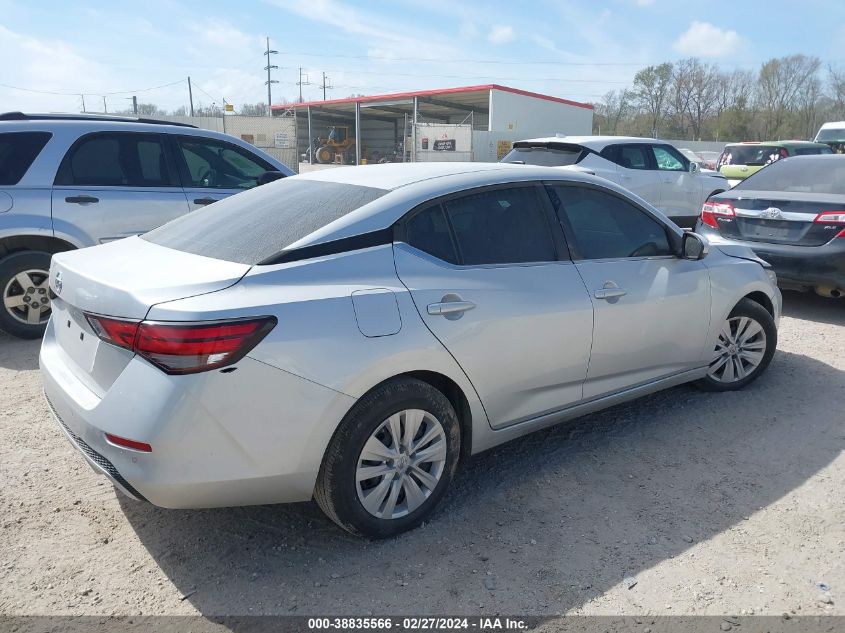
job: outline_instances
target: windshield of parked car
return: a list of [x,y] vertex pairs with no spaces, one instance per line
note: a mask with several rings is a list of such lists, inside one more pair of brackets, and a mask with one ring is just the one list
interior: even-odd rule
[[516,146],[503,158],[501,162],[543,166],[565,166],[577,164],[584,153],[583,147],[575,146],[562,146],[558,147],[545,145],[541,146]]
[[845,144],[845,128],[827,128],[819,131],[815,142]]
[[780,147],[771,145],[736,145],[726,147],[719,160],[719,167],[733,165],[761,166],[774,162],[786,155],[786,150]]
[[162,246],[202,256],[253,265],[273,257],[298,240],[386,194],[387,190],[339,183],[293,178],[279,180],[230,197],[188,214],[143,235],[143,239]]
[[748,190],[794,192],[818,194],[845,194],[845,157],[837,156],[831,156],[824,158],[806,158],[794,157],[771,164],[735,186],[732,190]]

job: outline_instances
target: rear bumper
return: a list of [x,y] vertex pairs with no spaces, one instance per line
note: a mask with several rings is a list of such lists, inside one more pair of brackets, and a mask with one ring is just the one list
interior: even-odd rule
[[[132,359],[102,398],[91,392],[75,375],[78,369],[55,340],[52,322],[48,325],[40,356],[45,395],[65,435],[96,471],[106,476],[126,495],[166,508],[202,508],[304,501],[310,500],[325,448],[334,430],[355,399],[246,357],[236,365],[239,370],[229,373],[207,372],[190,376],[168,376],[139,358]],[[105,432],[151,444],[151,454],[115,446],[106,440]]]
[[707,237],[712,244],[735,244],[749,247],[760,257],[768,262],[777,273],[779,286],[790,288],[807,288],[819,286],[830,286],[838,288],[845,288],[845,239],[837,238],[821,246],[800,246],[744,241],[724,238],[716,230],[698,221],[695,231]]

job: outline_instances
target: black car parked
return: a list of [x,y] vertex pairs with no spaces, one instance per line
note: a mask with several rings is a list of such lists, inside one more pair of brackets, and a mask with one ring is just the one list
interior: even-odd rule
[[726,192],[713,196],[705,202],[695,230],[714,243],[742,244],[751,247],[757,255],[769,262],[777,273],[779,285],[784,288],[815,291],[820,295],[837,298],[845,297],[845,155],[818,155],[786,158],[773,163]]

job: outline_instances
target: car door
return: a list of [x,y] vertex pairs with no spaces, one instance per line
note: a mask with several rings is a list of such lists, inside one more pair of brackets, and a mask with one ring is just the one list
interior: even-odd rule
[[130,132],[95,132],[80,137],[68,150],[61,163],[54,181],[51,209],[54,230],[77,238],[87,244],[102,243],[146,232],[188,212],[189,208],[177,176],[175,166],[161,134]]
[[424,206],[407,217],[400,228],[404,235],[394,245],[396,269],[400,279],[406,285],[425,324],[462,367],[476,389],[493,428],[501,428],[581,401],[588,363],[592,328],[592,305],[581,278],[567,254],[560,231],[542,187],[535,184],[498,187],[469,192]]
[[617,164],[617,177],[612,180],[653,205],[659,208],[661,193],[661,175],[657,172],[652,153],[647,144],[634,143],[626,144],[610,145],[601,152],[601,156]]
[[657,169],[661,177],[661,192],[660,203],[657,207],[678,225],[687,228],[692,228],[700,212],[703,201],[702,196],[699,172],[691,173],[689,169],[689,162],[678,150],[671,146],[663,144],[655,144],[650,146]]
[[682,259],[675,255],[667,236],[667,225],[615,192],[597,187],[574,184],[549,186],[551,197],[564,227],[575,264],[587,287],[594,307],[593,343],[588,374],[584,387],[584,398],[588,399],[616,392],[700,366],[709,325],[710,307],[709,273],[703,262]]
[[222,140],[196,135],[175,135],[174,140],[183,185],[191,210],[197,209],[234,194],[256,186],[260,175],[267,171],[276,171],[275,167],[257,155],[242,147]]

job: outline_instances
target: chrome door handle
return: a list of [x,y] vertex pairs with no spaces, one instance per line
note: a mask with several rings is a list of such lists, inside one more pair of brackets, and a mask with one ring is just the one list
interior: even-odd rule
[[626,295],[627,293],[624,289],[616,287],[597,289],[594,293],[595,298],[600,299],[606,299],[617,298]]
[[448,301],[429,304],[427,307],[427,311],[429,315],[440,315],[444,316],[453,315],[459,315],[476,307],[476,304],[470,301]]

